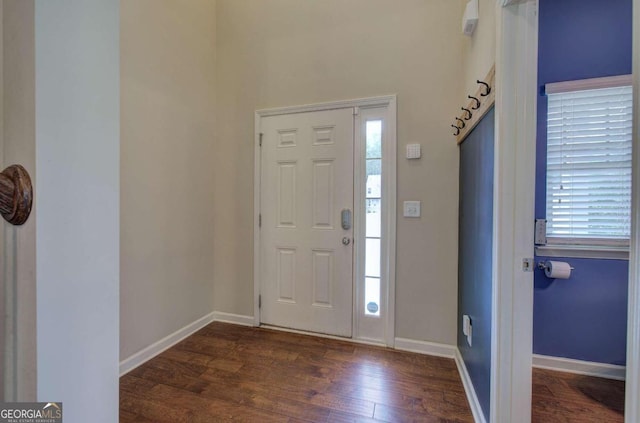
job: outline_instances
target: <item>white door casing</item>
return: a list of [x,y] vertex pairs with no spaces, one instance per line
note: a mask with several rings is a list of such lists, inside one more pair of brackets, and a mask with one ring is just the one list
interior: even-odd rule
[[626,392],[625,407],[625,423],[640,422],[640,374],[640,0],[634,0],[633,9],[634,16],[633,21],[633,48],[634,110],[633,151],[632,214],[632,230],[629,269],[628,313],[627,332]]
[[523,259],[534,257],[533,238],[535,172],[538,20],[536,0],[522,1],[502,8],[502,0],[498,0],[496,7],[496,131],[494,167],[494,233],[492,305],[492,343],[490,423],[531,422],[533,306],[533,272],[523,271]]
[[[504,180],[515,179],[515,190],[525,196],[525,201],[515,201],[516,207],[509,205],[503,211],[518,217],[501,223],[501,238],[515,240],[521,250],[532,244],[532,230],[523,236],[518,226],[532,221],[532,199],[524,194],[535,184],[535,176],[530,168],[530,159],[535,151],[535,119],[536,101],[535,88],[537,81],[536,69],[538,28],[537,15],[538,0],[522,0],[522,4],[499,7],[516,1],[498,0],[497,67],[502,66],[503,72],[497,71],[496,85],[502,89],[504,99],[496,104],[504,126],[503,141],[508,145],[509,139],[516,140],[519,147],[508,149],[503,165],[512,162],[514,166],[504,166],[502,173]],[[532,336],[532,315],[533,299],[529,289],[522,286],[520,281],[509,279],[509,266],[517,274],[522,254],[514,254],[502,259],[502,269],[506,273],[495,280],[493,314],[494,341],[492,356],[492,389],[491,422],[530,421],[530,401],[531,383],[530,360],[527,350]],[[634,0],[634,125],[634,141],[632,228],[630,260],[626,380],[625,423],[635,423],[640,421],[640,364],[640,253],[640,183],[640,151],[637,147],[640,133],[640,30],[638,25],[640,14],[640,0]],[[506,107],[510,93],[516,93],[515,107]],[[505,192],[502,196],[504,200],[513,193]],[[505,243],[503,252],[509,251],[509,244]],[[521,53],[520,61],[514,57]],[[496,168],[501,165],[496,160]]]
[[[261,322],[265,324],[333,335],[350,337],[352,332],[353,274],[353,122],[353,108],[287,114],[265,117],[260,121],[262,138],[261,181],[261,245],[260,249],[261,297]],[[343,212],[352,214],[350,227],[344,229],[341,218]]]
[[[254,280],[254,326],[260,326],[263,322],[260,304],[264,276],[262,272],[262,263],[264,259],[261,252],[262,239],[261,212],[263,202],[267,200],[262,198],[262,149],[261,144],[262,120],[269,117],[349,108],[355,112],[353,119],[354,135],[354,192],[353,237],[354,272],[352,322],[352,338],[359,342],[382,344],[393,348],[395,341],[395,272],[396,250],[396,177],[397,171],[396,152],[397,148],[396,129],[397,103],[396,95],[384,96],[264,109],[255,111],[254,186],[254,241],[253,258]],[[366,191],[362,183],[362,175],[365,170],[365,141],[360,130],[364,121],[374,115],[383,121],[382,164],[382,198],[382,228],[381,287],[381,315],[376,324],[370,319],[363,319],[363,310],[358,307],[358,300],[364,295],[365,281],[358,273],[356,266],[362,267],[364,259],[364,230],[358,216],[362,219],[366,200]],[[384,338],[378,338],[382,332]]]

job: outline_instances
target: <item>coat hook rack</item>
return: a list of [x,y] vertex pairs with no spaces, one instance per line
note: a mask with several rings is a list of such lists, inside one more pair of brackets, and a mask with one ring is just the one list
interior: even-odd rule
[[491,92],[491,87],[488,83],[478,80],[477,79],[477,84],[483,85],[485,87],[485,91],[480,94],[483,98],[484,97],[488,96]]
[[456,139],[458,144],[462,143],[492,108],[495,103],[495,66],[492,66],[488,73],[482,80],[478,79],[475,92],[467,96],[466,104],[461,107],[463,114],[455,118],[455,122],[452,126],[455,130],[453,135]]
[[468,94],[468,98],[474,100],[475,102],[475,106],[471,106],[472,111],[473,110],[476,110],[480,108],[481,103],[479,99],[476,97],[469,95]]
[[11,165],[0,173],[0,212],[6,221],[14,225],[21,225],[26,222],[30,214],[32,208],[33,194],[31,179],[25,168],[20,165]]

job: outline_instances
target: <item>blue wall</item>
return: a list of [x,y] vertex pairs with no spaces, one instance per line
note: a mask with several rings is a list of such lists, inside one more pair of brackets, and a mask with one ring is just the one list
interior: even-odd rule
[[[495,115],[493,108],[472,132],[460,147],[459,268],[458,310],[459,314],[457,343],[486,418],[489,419],[491,362],[491,320],[493,208],[494,134]],[[462,332],[462,314],[470,315],[472,322],[472,348],[468,344]]]
[[[614,364],[624,364],[626,348],[626,325],[628,262],[620,260],[596,260],[565,258],[554,258],[554,260],[567,261],[576,268],[569,280],[548,280],[539,269],[535,274],[534,309],[534,353]],[[539,54],[538,81],[541,91],[538,102],[536,190],[536,218],[545,218],[546,162],[546,133],[547,99],[542,93],[545,83],[627,74],[632,72],[632,0],[540,0],[539,29]]]

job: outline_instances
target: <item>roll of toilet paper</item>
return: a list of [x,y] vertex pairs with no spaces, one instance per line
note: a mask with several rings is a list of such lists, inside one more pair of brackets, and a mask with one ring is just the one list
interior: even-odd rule
[[568,279],[571,275],[571,267],[568,263],[564,262],[554,261],[545,261],[545,274],[548,278],[559,279]]

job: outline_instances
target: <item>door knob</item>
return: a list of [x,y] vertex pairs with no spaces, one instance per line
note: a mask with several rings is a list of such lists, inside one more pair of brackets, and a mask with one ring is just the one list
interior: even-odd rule
[[350,239],[349,237],[343,237],[342,241],[343,245],[349,245],[351,240]]

